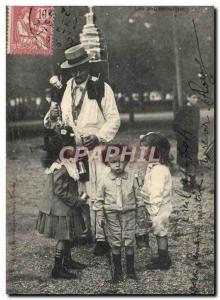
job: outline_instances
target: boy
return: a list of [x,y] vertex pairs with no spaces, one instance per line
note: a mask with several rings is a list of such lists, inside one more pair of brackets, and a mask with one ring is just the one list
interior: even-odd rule
[[113,259],[114,269],[113,282],[123,281],[121,258],[121,250],[123,246],[125,247],[126,261],[126,268],[127,278],[136,279],[136,276],[134,268],[134,252],[135,240],[136,222],[144,224],[143,223],[144,212],[143,214],[144,207],[141,198],[136,196],[137,189],[134,177],[129,173],[125,169],[129,160],[129,155],[123,157],[122,153],[123,151],[123,145],[115,145],[115,147],[119,149],[117,156],[116,154],[109,155],[109,157],[105,156],[105,163],[106,159],[109,167],[103,175],[98,187],[97,198],[95,204],[95,208],[97,212],[97,222],[105,228],[108,241],[111,248]]

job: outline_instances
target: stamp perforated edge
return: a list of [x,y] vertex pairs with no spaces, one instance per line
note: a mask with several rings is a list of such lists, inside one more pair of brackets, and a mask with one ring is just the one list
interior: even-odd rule
[[11,42],[10,44],[11,38],[11,18],[12,20],[11,13],[12,9],[11,9],[12,7],[11,6],[7,6],[6,8],[7,12],[7,20],[6,35],[6,41],[7,45],[6,43],[7,54],[11,54]]

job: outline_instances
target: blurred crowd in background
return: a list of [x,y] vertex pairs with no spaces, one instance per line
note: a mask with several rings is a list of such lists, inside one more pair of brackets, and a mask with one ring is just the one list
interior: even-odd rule
[[[135,92],[129,95],[121,92],[115,93],[115,97],[119,111],[119,112],[124,113],[128,113],[131,109],[135,112],[148,112],[159,111],[172,110],[173,95],[170,92],[164,95],[158,91],[152,91],[141,93]],[[49,108],[51,100],[49,96],[47,96],[47,89],[45,92],[45,96],[31,97],[17,97],[13,99],[8,99],[7,104],[7,122],[14,122],[18,121],[43,119],[45,115]]]

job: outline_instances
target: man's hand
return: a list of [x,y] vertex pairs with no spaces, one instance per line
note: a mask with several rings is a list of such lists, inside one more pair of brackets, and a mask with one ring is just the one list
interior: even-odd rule
[[89,149],[90,150],[92,149],[99,144],[99,141],[96,135],[89,135],[86,137],[84,137],[83,141],[83,145]]

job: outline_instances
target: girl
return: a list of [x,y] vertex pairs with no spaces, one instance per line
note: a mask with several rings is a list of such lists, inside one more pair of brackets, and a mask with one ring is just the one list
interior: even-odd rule
[[149,269],[155,269],[168,270],[171,264],[171,260],[168,253],[168,236],[167,238],[168,231],[169,217],[172,211],[172,205],[171,201],[172,193],[172,178],[168,167],[170,146],[169,141],[159,133],[150,132],[147,135],[141,136],[141,145],[148,147],[150,152],[151,147],[155,147],[155,153],[154,157],[156,160],[148,163],[143,186],[141,192],[148,214],[149,220],[151,224],[153,233],[156,237],[159,257],[148,266]]
[[[77,206],[78,198],[78,184],[77,186],[78,174],[76,164],[67,159],[61,162],[59,156],[61,149],[65,146],[74,144],[74,135],[71,128],[61,129],[61,134],[58,134],[52,137],[51,141],[47,148],[47,152],[46,157],[42,160],[43,166],[47,168],[45,172],[47,175],[43,198],[39,206],[39,214],[36,226],[36,229],[47,238],[51,238],[57,240],[55,255],[55,263],[52,272],[52,278],[62,278],[67,279],[76,278],[75,274],[69,272],[69,269],[83,269],[85,265],[75,261],[71,257],[71,242],[75,237],[83,232],[81,212]],[[67,158],[71,157],[74,154],[69,152]]]

